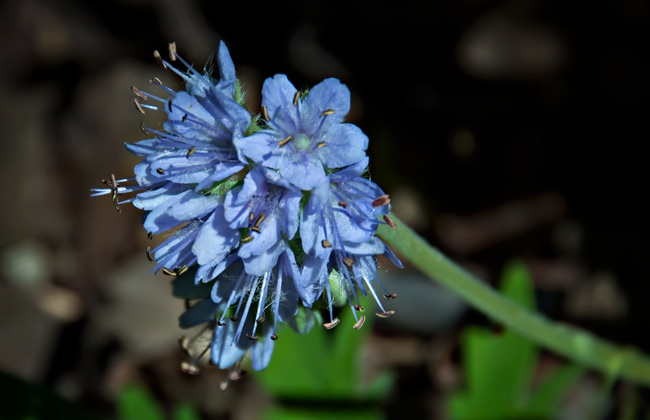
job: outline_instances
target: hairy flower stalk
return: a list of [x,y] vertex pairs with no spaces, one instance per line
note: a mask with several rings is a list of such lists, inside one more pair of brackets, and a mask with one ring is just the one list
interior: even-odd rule
[[[299,307],[310,308],[323,297],[331,317],[324,327],[333,328],[338,322],[332,309],[336,302],[347,300],[356,319],[355,329],[363,326],[361,295],[371,295],[378,304],[380,318],[394,314],[382,306],[377,289],[388,299],[395,297],[379,283],[376,255],[382,254],[400,268],[401,262],[375,234],[380,224],[388,223],[389,197],[367,177],[367,137],[357,126],[343,122],[350,108],[350,91],[336,79],[327,79],[306,92],[297,91],[284,74],[265,80],[262,93],[262,120],[246,111],[240,84],[227,48],[222,42],[217,55],[218,79],[206,71],[203,75],[178,55],[175,44],[170,44],[168,62],[155,52],[155,59],[185,80],[185,90],[175,91],[154,78],[150,81],[166,98],[135,88],[132,103],[139,111],[154,110],[168,115],[161,130],[141,127],[154,137],[125,145],[129,151],[143,158],[132,178],[104,180],[107,188],[95,189],[93,195],[111,195],[116,207],[129,202],[147,212],[143,224],[149,235],[172,232],[165,241],[146,254],[157,263],[153,270],[174,276],[174,294],[192,303],[179,320],[184,329],[203,324],[212,330],[211,343],[182,368],[189,373],[198,373],[197,362],[209,350],[212,363],[236,373],[246,352],[250,352],[253,369],[264,369],[270,361],[279,321],[295,327]],[[180,342],[189,355],[187,338]],[[178,61],[186,70],[180,70],[171,65]]]

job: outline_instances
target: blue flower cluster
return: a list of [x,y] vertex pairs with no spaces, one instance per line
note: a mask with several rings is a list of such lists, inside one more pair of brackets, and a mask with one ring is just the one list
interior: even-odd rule
[[[394,313],[383,308],[375,289],[379,285],[387,299],[393,298],[378,281],[376,256],[381,253],[401,268],[399,260],[375,234],[380,223],[388,223],[389,197],[366,176],[368,138],[357,126],[343,122],[350,109],[350,91],[336,79],[327,79],[307,91],[298,91],[283,74],[265,80],[262,92],[262,116],[252,116],[244,106],[243,94],[227,48],[222,42],[217,56],[219,79],[198,72],[177,54],[175,44],[170,44],[170,61],[154,53],[160,64],[184,78],[186,90],[176,92],[155,78],[150,81],[169,95],[166,99],[132,88],[136,96],[131,100],[138,110],[153,109],[168,114],[161,131],[142,126],[153,138],[126,145],[128,150],[144,159],[134,168],[134,178],[104,181],[108,187],[94,190],[94,195],[112,194],[115,206],[128,202],[146,211],[144,226],[151,235],[168,232],[168,238],[147,254],[157,262],[154,270],[175,276],[174,292],[195,303],[179,318],[182,328],[206,324],[214,330],[209,348],[212,362],[222,368],[236,367],[249,350],[254,370],[264,369],[270,361],[279,321],[299,329],[295,319],[300,307],[312,308],[322,296],[330,312],[325,328],[333,328],[338,321],[331,310],[335,302],[347,299],[360,328],[364,321],[358,293],[373,295],[381,311],[376,314],[384,318]],[[195,361],[184,365],[187,372],[196,372]],[[188,71],[179,71],[170,62],[182,63]],[[121,200],[126,193],[132,198]]]

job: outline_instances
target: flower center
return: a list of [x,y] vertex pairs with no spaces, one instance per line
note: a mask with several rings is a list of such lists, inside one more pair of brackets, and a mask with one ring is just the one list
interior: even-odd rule
[[299,150],[306,150],[309,146],[311,142],[311,139],[304,133],[299,133],[295,138],[294,143],[295,147]]

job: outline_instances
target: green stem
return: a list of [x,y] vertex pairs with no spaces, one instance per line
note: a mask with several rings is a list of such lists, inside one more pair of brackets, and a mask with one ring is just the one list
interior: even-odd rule
[[586,331],[565,325],[555,323],[537,313],[532,312],[514,303],[457,265],[425,241],[392,214],[390,216],[397,226],[395,230],[386,225],[381,225],[377,234],[397,252],[430,277],[454,291],[475,308],[495,320],[538,344],[586,366],[599,370],[611,377],[621,377],[650,387],[650,358],[629,347],[620,347],[597,337]]

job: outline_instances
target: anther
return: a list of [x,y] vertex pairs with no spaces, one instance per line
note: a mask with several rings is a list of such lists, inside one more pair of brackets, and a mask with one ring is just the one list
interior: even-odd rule
[[177,276],[181,275],[188,271],[188,267],[187,265],[183,265],[182,267],[176,269],[175,271]]
[[347,203],[343,201],[340,201],[338,202],[339,206],[340,206],[344,208],[348,207],[347,206]]
[[320,116],[331,115],[335,113],[334,109],[328,109],[324,111],[320,114]]
[[267,108],[266,106],[262,106],[262,114],[263,118],[267,121],[271,121],[270,120],[268,113]]
[[262,222],[265,218],[266,217],[265,213],[261,213],[258,219],[255,224],[256,227],[259,227]]
[[376,208],[376,207],[380,207],[386,205],[390,203],[390,199],[388,195],[387,196],[386,194],[376,198],[372,203],[372,206]]
[[144,93],[134,86],[131,86],[131,89],[134,94],[140,98],[144,100],[148,100],[148,98]]
[[365,308],[362,306],[358,304],[354,305],[355,310],[362,312],[365,311]]
[[245,334],[246,338],[250,339],[249,340],[256,341],[260,338],[256,336],[252,336],[249,334]]
[[187,337],[183,336],[179,339],[179,345],[181,349],[188,357],[193,357],[192,351],[191,350],[189,346],[190,342],[190,341]]
[[384,294],[384,297],[389,300],[394,299],[398,296],[397,295],[396,293],[391,293],[393,294]]
[[330,242],[326,240],[322,240],[321,243],[323,247],[323,248],[327,248],[332,247],[332,246],[331,242]]
[[164,175],[165,172],[164,171],[162,168],[157,168],[156,171],[158,174]]
[[255,321],[259,324],[263,323],[265,320],[266,319],[262,316],[261,316]]
[[220,326],[224,326],[225,324],[226,323],[219,321],[221,320],[217,320],[217,325]]
[[162,58],[160,53],[156,50],[154,50],[153,55],[156,60],[160,66],[164,69],[166,69],[168,68],[166,64],[164,62]]
[[325,146],[326,144],[326,142],[320,142],[317,144],[317,148],[321,148]]
[[282,147],[283,146],[287,144],[287,143],[293,139],[293,136],[288,136],[282,140],[278,142],[278,146]]
[[247,371],[243,370],[236,370],[238,371],[233,371],[233,372],[229,374],[229,379],[232,381],[236,381],[246,376],[247,375]]
[[195,365],[184,361],[182,362],[181,363],[181,371],[184,373],[192,375],[197,375],[199,372],[199,368]]
[[141,105],[140,104],[137,98],[133,97],[130,100],[131,102],[137,110],[143,114],[145,114],[145,112]]
[[146,255],[149,261],[154,262],[154,260],[151,255],[150,252],[151,250],[150,246],[147,246],[146,251]]
[[395,314],[395,311],[393,310],[385,312],[380,312],[376,313],[377,316],[381,318],[388,318]]
[[147,236],[149,240],[153,239],[154,234],[152,233],[154,232],[149,231],[151,232],[147,232]]
[[171,42],[168,47],[170,59],[172,61],[176,61],[177,57],[176,55],[177,51],[176,45],[175,42]]
[[187,120],[188,115],[187,114],[183,114],[182,118],[181,119],[182,122],[186,122]]
[[249,215],[249,223],[252,223],[254,218],[254,214],[252,211]]
[[176,277],[177,275],[177,273],[168,269],[165,267],[163,267],[162,270],[163,274],[170,276],[172,276]]
[[239,318],[235,315],[234,315],[230,317],[231,321],[235,322],[238,321]]
[[300,97],[300,93],[301,92],[297,91],[294,96],[293,103],[294,106],[297,106],[299,97]]
[[360,329],[363,325],[365,322],[365,316],[363,316],[353,325],[353,329]]
[[258,233],[261,233],[261,229],[259,227],[255,226],[251,227],[250,226],[250,230],[254,231]]
[[146,135],[150,135],[150,133],[146,128],[143,121],[141,121],[140,124],[140,128],[142,132]]
[[325,328],[328,330],[330,330],[339,324],[340,321],[338,317],[336,318],[334,318],[331,322],[323,324],[324,328]]
[[386,215],[384,215],[383,218],[386,223],[393,229],[395,230],[397,227],[395,223]]
[[196,150],[197,149],[193,146],[191,147],[190,147],[186,155],[186,158],[190,158],[188,157],[193,154]]
[[352,266],[354,263],[355,262],[353,258],[349,257],[345,257],[347,258],[343,258],[343,262],[348,268],[352,268]]
[[172,100],[170,97],[167,102],[167,105],[169,112],[172,112]]
[[156,77],[152,77],[154,78],[149,79],[149,82],[157,86],[161,86],[163,85],[162,81],[158,78]]
[[249,235],[249,236],[246,237],[240,240],[241,243],[247,243],[253,240],[254,238],[254,237]]
[[273,333],[275,334],[272,334],[270,338],[274,341],[278,339],[278,338],[277,334]]
[[117,212],[121,212],[121,210],[119,206],[118,193],[118,184],[115,178],[115,174],[111,174],[111,182],[110,180],[111,186],[110,184],[112,191],[112,200],[114,204],[115,208]]

